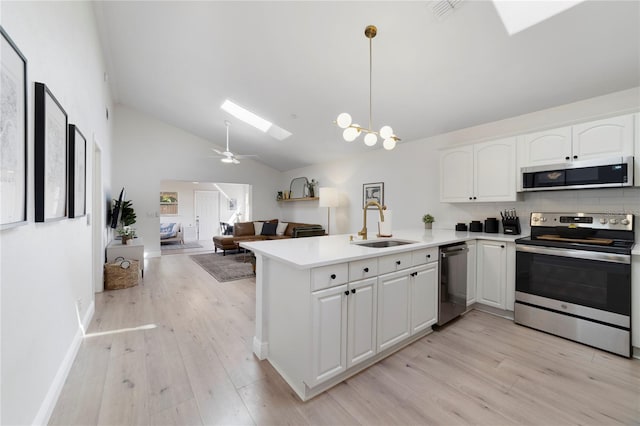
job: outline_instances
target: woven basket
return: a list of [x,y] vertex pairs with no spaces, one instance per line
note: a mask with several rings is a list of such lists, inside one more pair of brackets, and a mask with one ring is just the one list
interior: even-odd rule
[[139,261],[135,260],[117,260],[113,263],[108,263],[104,265],[105,290],[109,290],[124,289],[138,285],[139,273]]

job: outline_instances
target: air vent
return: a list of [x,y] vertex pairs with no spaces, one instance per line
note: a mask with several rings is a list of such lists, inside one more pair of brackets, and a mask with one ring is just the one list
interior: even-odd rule
[[464,0],[442,0],[438,1],[434,1],[432,4],[432,9],[435,16],[437,20],[443,20],[447,16],[455,9],[460,8],[460,3]]

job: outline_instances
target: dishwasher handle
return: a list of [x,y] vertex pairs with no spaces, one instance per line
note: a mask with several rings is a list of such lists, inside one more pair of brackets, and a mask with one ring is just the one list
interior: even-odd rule
[[441,252],[441,256],[443,259],[463,254],[468,252],[469,250],[467,246],[465,244],[465,246],[452,249],[448,249],[447,251],[443,251]]

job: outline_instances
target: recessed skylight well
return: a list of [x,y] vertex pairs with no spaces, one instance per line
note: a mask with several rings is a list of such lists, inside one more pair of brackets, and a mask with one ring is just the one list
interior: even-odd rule
[[539,23],[580,3],[585,0],[540,1],[534,1],[494,0],[493,3],[509,35],[513,35],[519,32]]
[[234,103],[227,99],[221,106],[222,109],[235,117],[252,126],[266,133],[272,126],[272,123],[268,121],[246,109]]

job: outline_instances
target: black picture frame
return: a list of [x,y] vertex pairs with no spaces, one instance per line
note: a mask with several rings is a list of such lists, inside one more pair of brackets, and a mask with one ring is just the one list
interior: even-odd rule
[[0,90],[0,106],[2,110],[0,117],[0,230],[16,227],[28,223],[27,210],[28,190],[27,186],[28,166],[28,106],[27,83],[27,60],[1,25],[0,28],[0,78],[2,82],[2,90]]
[[[367,183],[363,184],[363,200],[362,204],[364,210],[367,202],[373,200],[377,201],[380,205],[384,205],[384,182],[377,182],[375,183]],[[376,206],[370,206],[366,209],[376,209]]]
[[63,219],[67,217],[67,181],[68,117],[66,112],[44,83],[36,82],[34,94],[35,105],[34,126],[34,158],[35,162],[34,175],[35,199],[35,222],[49,222]]
[[86,216],[86,166],[87,162],[86,139],[80,130],[73,124],[69,124],[68,129],[68,193],[68,218],[75,218]]

